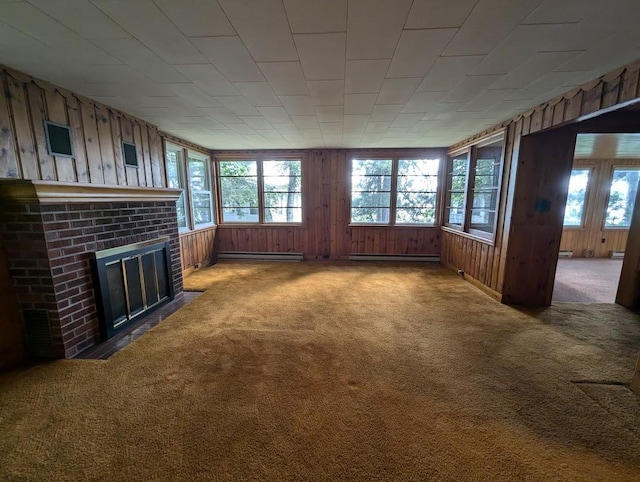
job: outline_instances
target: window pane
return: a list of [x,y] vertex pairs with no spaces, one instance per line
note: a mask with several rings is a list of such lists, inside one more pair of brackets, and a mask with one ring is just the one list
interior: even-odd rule
[[220,194],[222,206],[222,218],[224,222],[259,222],[258,207],[258,188],[257,165],[257,161],[219,161],[220,181]]
[[174,189],[182,189],[182,193],[176,202],[177,222],[179,228],[188,228],[187,220],[188,214],[186,204],[186,198],[183,171],[183,149],[167,146],[166,155],[166,164],[168,187]]
[[264,160],[262,166],[263,172],[264,212],[264,222],[285,223],[302,222],[302,214],[301,205],[302,201],[301,190],[301,160]]
[[209,192],[192,192],[192,206],[195,224],[197,225],[202,224],[208,224],[213,222],[212,212],[211,193]]
[[630,226],[636,196],[638,188],[638,182],[640,175],[640,170],[634,169],[615,168],[610,189],[605,225],[607,227],[615,227],[624,228]]
[[195,225],[209,224],[213,223],[213,217],[211,187],[209,172],[209,161],[201,158],[188,156],[188,163],[189,184],[191,191],[191,209]]
[[571,173],[569,184],[568,196],[564,216],[564,226],[582,226],[583,220],[587,186],[588,186],[590,171],[589,169],[574,169]]
[[389,223],[390,208],[351,208],[351,221],[355,223]]
[[431,224],[435,223],[435,203],[438,184],[439,159],[411,159],[407,160],[399,159],[398,165],[395,223]]
[[464,218],[464,212],[465,194],[468,165],[467,152],[451,159],[451,171],[449,174],[449,188],[447,212],[447,220],[449,224],[462,225]]
[[351,202],[351,222],[358,223],[389,223],[390,219],[392,172],[392,160],[353,159],[352,164],[351,184],[352,188]]
[[411,208],[396,208],[396,223],[401,224],[435,224],[435,206],[431,207]]
[[502,168],[502,139],[485,146],[479,147],[475,151],[475,164],[471,212],[471,228],[480,230],[489,233],[493,232],[498,204],[498,193],[500,185],[500,176]]

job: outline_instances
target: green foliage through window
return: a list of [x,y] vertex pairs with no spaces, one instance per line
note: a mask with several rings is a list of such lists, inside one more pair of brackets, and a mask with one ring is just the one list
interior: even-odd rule
[[606,215],[605,226],[612,228],[626,228],[630,227],[636,197],[638,189],[638,183],[640,176],[640,169],[619,168],[615,168],[610,189],[609,197]]

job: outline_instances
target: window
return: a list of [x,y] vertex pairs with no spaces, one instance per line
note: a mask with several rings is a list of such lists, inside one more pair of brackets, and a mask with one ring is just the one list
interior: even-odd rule
[[502,132],[475,144],[452,153],[449,158],[447,188],[445,208],[445,223],[448,227],[491,240],[495,234],[499,204],[503,165],[503,151],[504,133]]
[[630,227],[640,175],[640,169],[636,168],[614,168],[610,189],[605,222],[605,227],[610,228],[626,228]]
[[176,203],[178,226],[181,231],[200,228],[213,225],[215,221],[213,207],[212,182],[210,172],[210,160],[208,156],[174,145],[166,144],[166,167],[168,187],[175,189],[182,189],[182,192]]
[[136,145],[128,142],[122,141],[122,146],[124,161],[125,166],[129,167],[133,167],[138,168],[138,163]]
[[49,154],[59,157],[74,157],[70,126],[64,125],[45,120],[44,123],[46,138],[47,149]]
[[583,226],[584,222],[584,218],[586,195],[588,185],[591,171],[590,169],[573,169],[570,177],[567,201],[565,209],[564,220],[564,226]]
[[440,159],[394,159],[353,159],[351,167],[351,222],[358,224],[409,224],[432,225],[436,223],[436,204]]
[[286,159],[266,159],[262,160],[218,160],[222,221],[228,223],[302,223],[301,161]]

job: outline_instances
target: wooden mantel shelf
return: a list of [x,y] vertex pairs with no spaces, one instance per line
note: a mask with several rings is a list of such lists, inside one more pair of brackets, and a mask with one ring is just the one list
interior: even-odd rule
[[176,201],[182,192],[180,189],[126,186],[103,185],[83,183],[64,183],[49,181],[2,179],[0,183],[0,200],[8,202],[50,204],[57,203],[85,203],[131,201]]

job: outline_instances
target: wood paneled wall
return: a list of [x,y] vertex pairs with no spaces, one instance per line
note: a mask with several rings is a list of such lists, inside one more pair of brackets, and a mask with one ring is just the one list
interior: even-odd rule
[[[0,66],[0,83],[4,95],[0,96],[0,178],[17,178],[65,182],[73,182],[127,186],[166,187],[162,141],[157,128],[138,119],[62,89],[20,73]],[[74,158],[52,156],[48,154],[43,120],[71,126]],[[122,152],[122,140],[136,144],[139,168],[125,166]]]
[[[320,259],[345,260],[352,254],[425,254],[438,255],[440,251],[440,227],[350,226],[350,157],[373,153],[356,153],[346,150],[314,150],[310,151],[290,151],[268,152],[273,159],[279,156],[296,156],[302,160],[303,178],[303,223],[299,226],[282,226],[220,225],[217,234],[220,251],[273,252],[302,252],[305,259]],[[400,153],[417,158],[431,155],[443,157],[443,149],[420,150],[409,149],[400,151],[380,150],[374,153],[378,156],[389,156]],[[215,152],[214,158],[225,159],[257,158],[266,153],[257,151]]]
[[596,160],[592,159],[586,160],[576,159],[572,168],[587,168],[591,170],[589,183],[586,194],[584,218],[584,227],[564,227],[562,235],[560,250],[573,252],[573,257],[584,257],[586,250],[592,251],[594,257],[601,258],[610,257],[612,251],[624,251],[627,243],[629,230],[621,228],[611,229],[604,228],[608,197],[614,167],[640,167],[640,160],[634,159],[608,159]]
[[195,269],[206,266],[214,262],[217,250],[216,247],[217,243],[216,238],[217,227],[213,227],[180,234],[180,248],[183,274]]
[[[507,128],[507,138],[511,145],[505,154],[505,174],[503,178],[503,195],[507,186],[508,195],[501,203],[502,208],[500,214],[502,221],[498,223],[498,230],[494,244],[494,248],[487,261],[492,266],[496,266],[496,261],[492,258],[497,257],[498,277],[485,278],[485,286],[498,293],[503,293],[507,254],[506,247],[509,242],[516,173],[519,160],[520,143],[523,137],[546,129],[568,125],[582,118],[600,112],[605,112],[614,108],[637,102],[640,90],[640,61],[624,67],[553,99],[516,117],[478,134],[452,147],[454,149],[486,136],[501,129]],[[463,242],[457,239],[464,236],[459,233],[449,232],[442,236],[442,258],[444,263],[456,268],[461,268],[470,273],[480,273],[478,257],[473,258],[472,252],[478,252],[478,246],[482,241]]]

